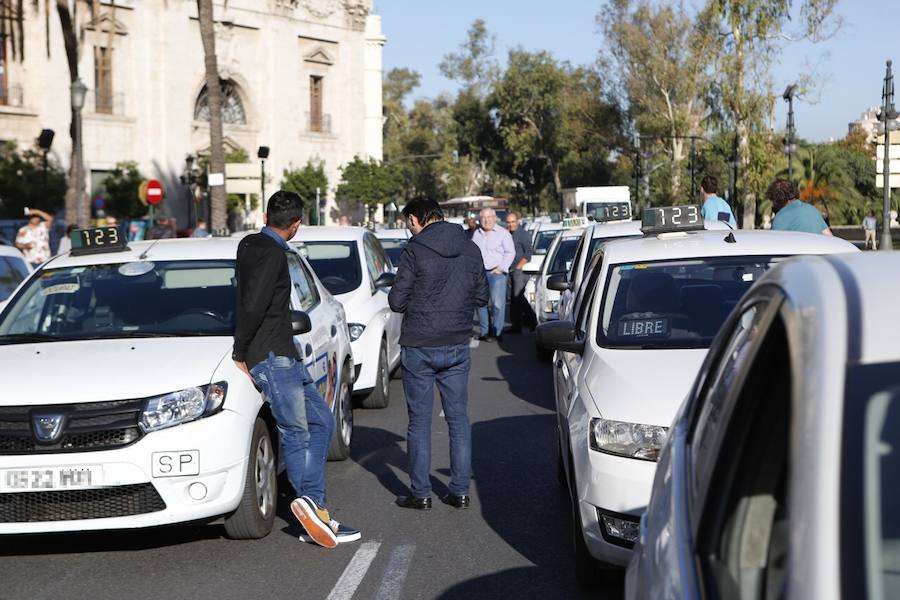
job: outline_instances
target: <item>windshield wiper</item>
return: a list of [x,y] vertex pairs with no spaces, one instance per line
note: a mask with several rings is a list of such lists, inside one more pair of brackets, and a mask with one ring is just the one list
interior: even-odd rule
[[178,337],[183,334],[170,332],[148,331],[111,331],[91,334],[80,336],[79,339],[91,340],[92,339],[106,339],[129,338],[145,338],[168,337]]
[[32,333],[22,333],[18,334],[9,334],[0,336],[0,344],[9,343],[23,343],[46,342],[64,341],[69,338],[65,338],[48,334]]

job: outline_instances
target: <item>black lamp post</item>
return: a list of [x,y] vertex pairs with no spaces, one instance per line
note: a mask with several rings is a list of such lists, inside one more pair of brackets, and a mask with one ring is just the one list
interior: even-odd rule
[[196,228],[196,219],[194,213],[193,205],[195,201],[194,196],[194,185],[197,179],[193,169],[193,165],[195,158],[192,154],[187,154],[185,160],[185,173],[180,177],[182,184],[187,186],[188,190],[188,205],[187,207],[188,227]]
[[793,100],[796,90],[796,84],[788,85],[783,95],[783,99],[787,102],[789,107],[787,121],[786,135],[784,139],[784,150],[788,157],[788,171],[789,181],[793,181],[792,166],[792,158],[794,153],[796,153],[795,134],[795,128],[793,108]]
[[891,131],[900,128],[897,123],[898,113],[894,105],[894,90],[892,70],[892,61],[888,60],[886,64],[886,74],[884,80],[882,97],[884,106],[878,112],[876,117],[880,123],[878,127],[880,133],[882,129],[885,137],[884,143],[883,172],[882,176],[883,184],[883,227],[881,245],[882,250],[892,250],[892,238],[890,228],[891,189],[890,184],[890,163]]
[[55,134],[53,130],[47,129],[43,129],[40,134],[38,140],[38,147],[42,150],[43,158],[43,184],[42,195],[46,198],[48,183],[48,162],[47,157]]
[[261,202],[263,214],[265,212],[266,205],[265,184],[265,159],[267,159],[269,155],[269,146],[260,146],[258,149],[257,155],[261,162],[261,195],[262,197]]

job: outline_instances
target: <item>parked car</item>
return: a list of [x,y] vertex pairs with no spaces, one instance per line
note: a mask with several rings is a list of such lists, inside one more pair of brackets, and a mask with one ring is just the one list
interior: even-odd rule
[[[47,261],[17,290],[0,316],[0,444],[0,534],[119,529],[223,519],[226,533],[233,538],[260,538],[272,531],[277,504],[278,432],[270,407],[250,379],[231,360],[235,319],[235,261],[238,238],[184,239],[126,243],[114,227],[88,230],[89,247],[73,240],[73,251]],[[327,403],[332,407],[337,426],[328,457],[340,460],[349,456],[352,433],[351,399],[353,363],[343,310],[297,253],[287,255],[293,287],[291,304],[296,346]]]
[[1,312],[10,296],[15,290],[29,275],[33,270],[31,266],[25,259],[21,252],[13,246],[4,246],[0,245],[0,310]]
[[391,261],[395,269],[399,262],[400,255],[411,237],[411,233],[407,228],[401,229],[387,229],[377,230],[375,234]]
[[391,262],[377,238],[369,230],[358,227],[301,227],[292,242],[305,256],[326,288],[341,302],[346,312],[356,371],[354,379],[354,392],[363,396],[362,406],[368,408],[384,408],[390,403],[389,384],[391,373],[399,366],[400,354],[399,336],[402,315],[392,312],[388,304],[387,294],[394,281]]
[[900,324],[896,316],[896,278],[884,275],[900,273],[900,256],[893,252],[788,259],[760,279],[734,310],[713,343],[692,388],[674,420],[658,463],[650,500],[626,577],[626,596],[631,599],[772,598],[821,600],[900,597],[900,513],[897,509],[900,475]]

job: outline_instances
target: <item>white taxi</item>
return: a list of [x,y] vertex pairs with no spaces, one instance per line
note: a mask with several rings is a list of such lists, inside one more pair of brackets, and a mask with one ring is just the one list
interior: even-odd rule
[[549,279],[554,276],[566,277],[574,262],[575,255],[584,231],[582,227],[562,229],[550,246],[549,250],[538,277],[535,282],[535,293],[532,307],[535,312],[538,324],[557,319],[560,293],[557,289],[550,289],[547,285]]
[[631,599],[693,599],[720,597],[778,598],[817,600],[900,597],[900,511],[896,510],[900,479],[900,321],[895,316],[900,253],[857,253],[838,257],[797,257],[773,268],[748,292],[723,326],[673,424],[657,468],[652,493],[626,580],[626,596]]
[[[182,239],[125,243],[114,227],[73,231],[73,251],[49,260],[20,287],[0,315],[0,509],[0,534],[136,528],[224,518],[225,531],[233,538],[258,538],[267,535],[273,526],[277,502],[278,432],[269,407],[248,377],[231,360],[235,314],[235,261],[238,238]],[[351,392],[353,363],[342,309],[297,253],[289,253],[295,343],[338,422],[329,457],[348,457],[352,430]]]
[[704,231],[698,206],[653,208],[644,211],[644,238],[613,242],[602,247],[573,304],[572,319],[538,326],[539,344],[557,352],[553,369],[558,423],[561,472],[571,491],[577,576],[588,583],[626,566],[637,535],[639,517],[647,505],[659,450],[679,404],[684,399],[710,344],[729,312],[739,303],[744,293],[771,265],[796,254],[829,254],[859,251],[850,243],[830,236],[766,231]]
[[411,232],[406,228],[393,228],[391,229],[381,229],[375,231],[375,235],[381,244],[385,252],[389,257],[394,268],[399,264],[399,259],[402,252],[408,243],[411,237]]
[[387,297],[394,280],[392,263],[375,235],[364,227],[302,227],[291,241],[307,259],[324,285],[345,308],[355,366],[354,393],[363,396],[361,403],[364,408],[385,408],[390,403],[389,386],[391,373],[399,366],[400,352],[399,338],[402,316],[390,309]]

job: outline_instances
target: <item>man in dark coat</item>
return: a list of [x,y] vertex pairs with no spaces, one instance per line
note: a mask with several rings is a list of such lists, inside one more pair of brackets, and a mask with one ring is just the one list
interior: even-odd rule
[[480,251],[459,226],[444,221],[442,211],[433,199],[415,198],[402,209],[409,228],[414,235],[401,254],[395,282],[389,295],[390,306],[395,312],[404,313],[400,342],[403,386],[407,402],[409,419],[407,439],[411,495],[397,498],[396,504],[404,508],[427,510],[432,506],[430,475],[432,406],[434,384],[438,386],[449,431],[451,466],[450,492],[442,501],[457,508],[468,508],[471,471],[471,431],[467,410],[470,357],[469,343],[472,333],[472,317],[474,309],[488,304],[489,293]]

